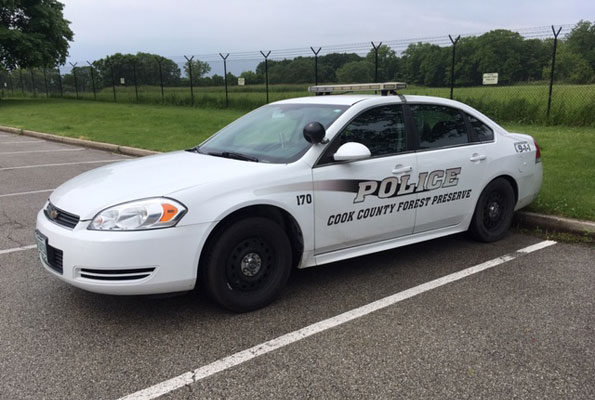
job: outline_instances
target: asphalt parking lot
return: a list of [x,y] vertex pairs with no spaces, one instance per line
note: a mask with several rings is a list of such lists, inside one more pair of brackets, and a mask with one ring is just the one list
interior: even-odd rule
[[[52,190],[75,174],[128,157],[0,132],[0,399],[115,399],[136,393],[138,398],[150,398],[148,388],[162,388],[163,398],[474,398],[595,399],[595,254],[591,246],[558,242],[525,254],[516,251],[543,242],[540,238],[512,232],[500,242],[484,245],[458,235],[294,273],[282,297],[270,307],[240,316],[220,310],[198,293],[165,298],[107,296],[88,293],[62,283],[42,269],[34,244],[35,217]],[[303,335],[259,356],[253,354],[235,365],[227,357],[291,333],[393,295],[419,287],[414,296],[407,297],[343,323],[328,327],[311,336]],[[428,288],[428,282],[463,272],[463,278]],[[168,380],[190,373],[193,383],[177,385]],[[468,268],[495,261],[490,269],[467,274]],[[204,379],[194,372],[206,366]]]

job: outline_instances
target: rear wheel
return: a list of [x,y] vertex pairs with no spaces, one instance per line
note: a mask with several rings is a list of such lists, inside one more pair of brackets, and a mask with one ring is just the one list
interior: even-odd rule
[[503,178],[497,178],[488,184],[488,185],[481,194],[478,200],[469,230],[473,237],[479,241],[490,242],[496,241],[505,236],[510,227],[513,215],[515,198],[513,189],[509,182]]
[[285,285],[290,274],[291,266],[291,248],[289,240],[283,229],[276,223],[270,219],[258,217],[251,217],[239,221],[226,228],[208,250],[206,262],[203,267],[202,275],[203,285],[212,298],[221,306],[234,312],[244,312],[253,310],[263,307],[273,301]]

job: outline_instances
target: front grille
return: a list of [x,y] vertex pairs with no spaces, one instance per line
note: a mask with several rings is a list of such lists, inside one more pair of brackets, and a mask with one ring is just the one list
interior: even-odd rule
[[155,269],[153,266],[148,268],[124,269],[114,269],[110,270],[82,268],[80,271],[80,275],[82,278],[107,281],[126,281],[143,279],[151,275],[151,274]]
[[57,273],[62,274],[63,272],[63,251],[59,249],[53,247],[47,244],[47,254],[49,266]]
[[80,217],[76,215],[69,213],[54,206],[53,204],[49,203],[47,207],[44,211],[44,213],[48,219],[62,226],[72,229],[79,223]]

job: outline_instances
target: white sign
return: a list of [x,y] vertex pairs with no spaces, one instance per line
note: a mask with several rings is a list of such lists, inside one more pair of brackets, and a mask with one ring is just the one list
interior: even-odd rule
[[245,84],[245,78],[242,78],[240,77],[236,80],[238,81],[238,85],[240,86],[244,86]]
[[120,78],[120,83],[121,85],[125,85],[125,78],[121,77],[123,78]]
[[498,84],[498,73],[484,73],[483,76],[483,85],[493,85]]

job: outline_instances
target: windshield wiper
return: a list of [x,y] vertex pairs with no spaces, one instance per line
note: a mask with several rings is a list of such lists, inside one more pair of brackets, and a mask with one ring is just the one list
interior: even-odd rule
[[258,158],[251,156],[235,152],[220,152],[222,153],[209,152],[208,154],[210,155],[227,158],[240,160],[258,162]]

